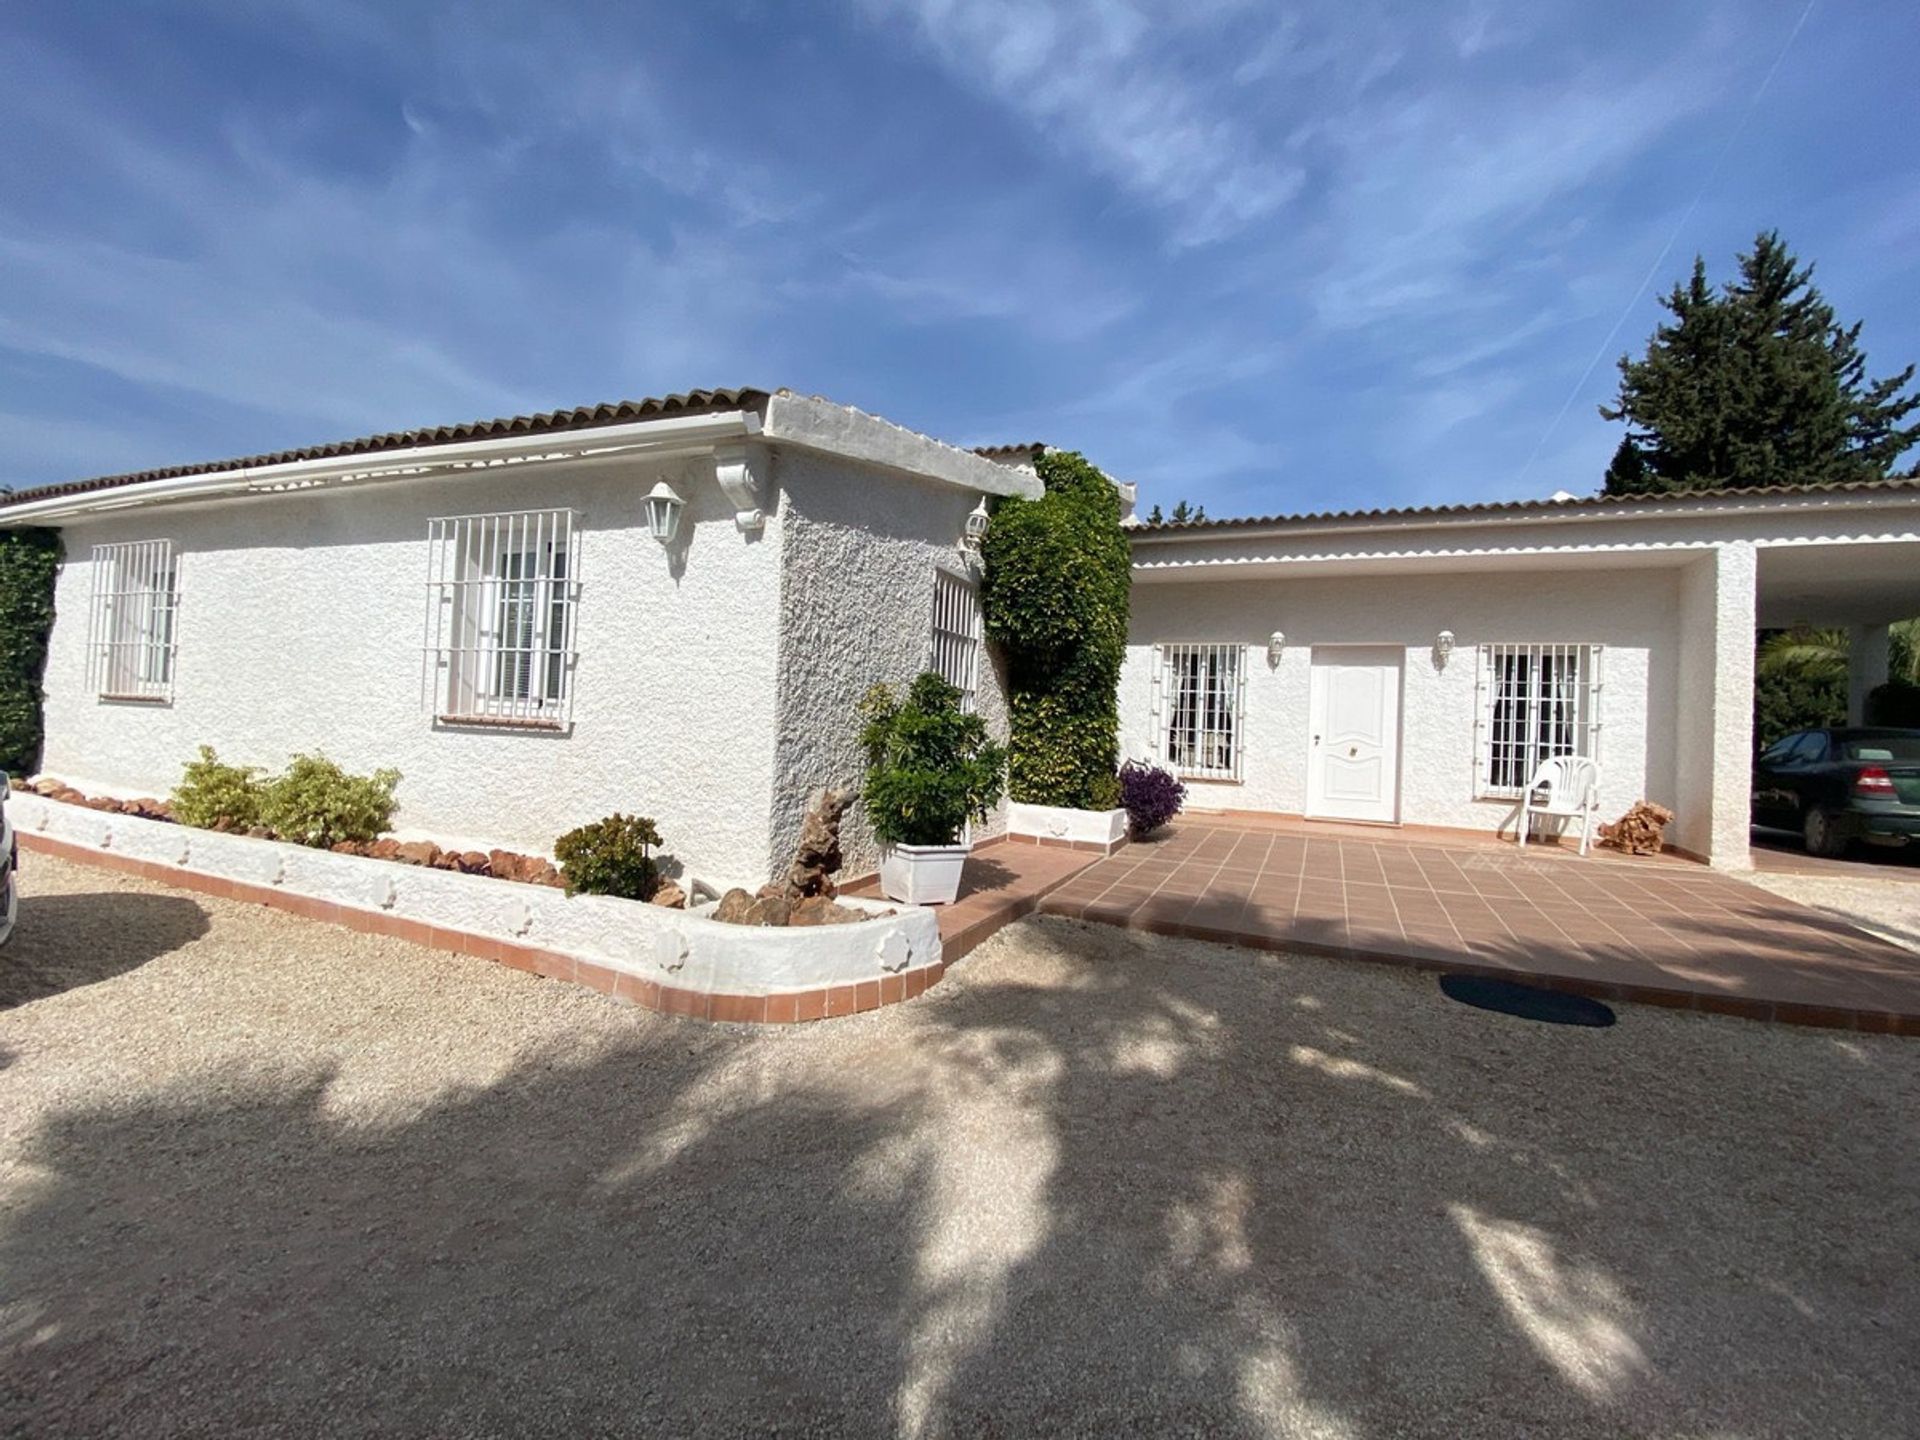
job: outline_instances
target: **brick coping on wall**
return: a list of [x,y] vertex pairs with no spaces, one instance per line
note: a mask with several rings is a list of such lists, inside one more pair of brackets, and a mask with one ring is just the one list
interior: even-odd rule
[[944,942],[940,960],[873,980],[808,990],[756,996],[705,992],[675,987],[557,951],[439,926],[384,911],[366,909],[95,848],[30,831],[15,831],[21,847],[79,863],[112,869],[215,897],[253,903],[368,934],[389,936],[430,948],[494,961],[524,972],[580,985],[616,1000],[669,1015],[722,1022],[785,1024],[851,1015],[916,998],[942,979],[949,965],[986,936],[970,936],[966,943]]

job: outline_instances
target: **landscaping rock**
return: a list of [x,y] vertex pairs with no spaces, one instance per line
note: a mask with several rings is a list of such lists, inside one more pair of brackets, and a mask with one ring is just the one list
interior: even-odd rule
[[757,898],[746,912],[742,922],[747,925],[767,927],[785,927],[789,922],[792,904],[783,896]]
[[467,851],[458,856],[458,869],[464,873],[483,875],[490,875],[491,865],[488,854],[476,851]]
[[684,908],[687,900],[686,892],[674,881],[668,880],[662,882],[651,898],[651,904],[668,908]]
[[370,858],[389,860],[397,859],[401,843],[391,838],[382,838],[373,842],[366,852]]
[[747,913],[757,901],[755,897],[745,890],[737,887],[725,892],[711,918],[724,923],[746,923]]
[[788,923],[795,927],[808,927],[852,923],[867,918],[864,913],[836,903],[828,894],[817,894],[803,899],[793,905]]
[[821,895],[833,897],[838,891],[831,877],[840,869],[842,862],[839,835],[842,818],[853,797],[853,792],[846,790],[826,790],[805,816],[793,863],[789,868],[783,889],[788,898],[795,900]]
[[441,853],[439,847],[431,842],[423,841],[398,843],[393,858],[405,863],[432,867]]

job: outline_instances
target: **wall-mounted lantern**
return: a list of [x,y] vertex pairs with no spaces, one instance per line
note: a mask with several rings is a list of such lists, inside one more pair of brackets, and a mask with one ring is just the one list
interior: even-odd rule
[[1277,668],[1281,662],[1286,644],[1286,637],[1284,631],[1276,630],[1269,637],[1267,644],[1267,657],[1270,666]]
[[976,551],[980,549],[989,528],[990,517],[984,495],[967,517],[964,525],[963,544],[966,548]]
[[653,487],[646,498],[648,528],[652,536],[663,545],[670,545],[676,538],[685,500],[663,479]]
[[1452,631],[1443,629],[1436,635],[1433,647],[1434,661],[1437,669],[1444,669],[1455,647],[1455,637]]

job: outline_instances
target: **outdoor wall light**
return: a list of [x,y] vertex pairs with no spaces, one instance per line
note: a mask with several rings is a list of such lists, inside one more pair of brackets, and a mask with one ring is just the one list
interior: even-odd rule
[[670,545],[677,536],[681,514],[686,502],[663,479],[655,485],[646,498],[647,521],[651,535],[663,545]]
[[1267,645],[1267,656],[1270,666],[1276,667],[1281,663],[1286,643],[1286,637],[1284,631],[1276,630],[1269,637]]
[[1433,649],[1436,667],[1444,668],[1455,646],[1455,638],[1452,630],[1440,630],[1435,639]]
[[963,543],[967,548],[978,551],[989,529],[990,517],[984,495],[979,502],[966,518],[964,530]]

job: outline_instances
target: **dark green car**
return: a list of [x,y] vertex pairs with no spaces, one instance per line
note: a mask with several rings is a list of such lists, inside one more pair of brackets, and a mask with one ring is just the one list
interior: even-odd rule
[[1850,728],[1804,730],[1784,737],[1763,751],[1754,764],[1751,818],[1756,825],[1801,831],[1809,854],[1838,857],[1856,840],[1901,847],[1920,839],[1920,729]]

